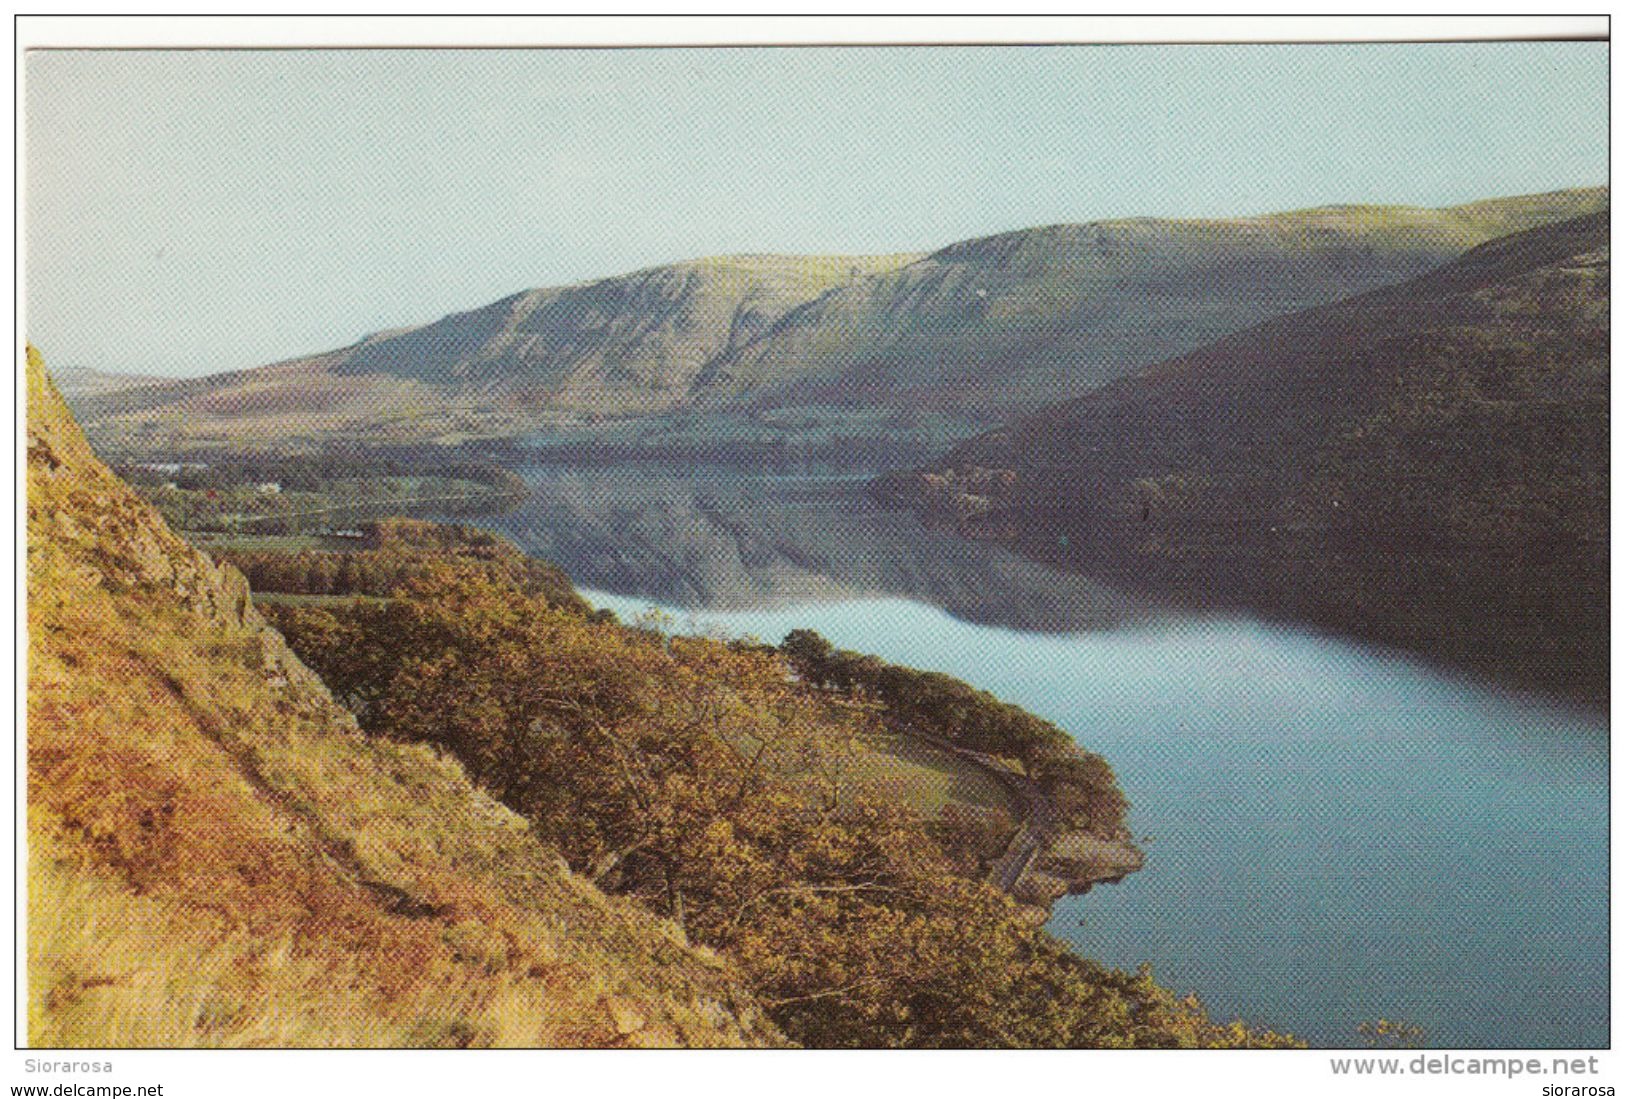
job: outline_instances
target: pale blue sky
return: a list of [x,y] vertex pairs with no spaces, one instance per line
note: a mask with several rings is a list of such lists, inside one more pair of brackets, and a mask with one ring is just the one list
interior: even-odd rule
[[1387,45],[718,50],[29,53],[26,66],[26,299],[28,335],[54,363],[177,375],[238,368],[339,346],[375,329],[425,321],[520,290],[716,253],[914,251],[1022,226],[1123,216],[1227,216],[1348,201],[1432,205],[1607,182],[1605,43]]

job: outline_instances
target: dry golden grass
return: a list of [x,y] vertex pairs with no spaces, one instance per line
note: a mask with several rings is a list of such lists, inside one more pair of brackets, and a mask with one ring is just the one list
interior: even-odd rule
[[424,748],[369,741],[217,573],[95,460],[30,356],[28,792],[29,804],[29,1042],[49,1046],[739,1045],[781,1042],[720,959],[686,946],[669,926],[573,877],[520,819],[474,788],[458,765]]

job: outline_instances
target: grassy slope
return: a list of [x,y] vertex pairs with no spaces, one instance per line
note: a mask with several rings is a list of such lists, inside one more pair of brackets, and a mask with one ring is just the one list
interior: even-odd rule
[[1607,203],[1604,190],[1592,189],[1511,198],[1444,209],[1338,206],[1245,218],[1202,220],[1136,219],[1038,228],[955,244],[897,272],[854,283],[792,313],[768,334],[717,361],[704,380],[721,393],[752,389],[758,404],[872,404],[1002,416],[1065,397],[1267,319],[1412,277],[1494,237],[1597,209]]
[[[605,418],[654,416],[653,434],[686,442],[774,437],[959,438],[981,426],[1071,395],[1261,321],[1417,275],[1495,236],[1592,211],[1607,203],[1605,190],[1593,189],[1503,199],[1440,210],[1347,206],[1223,220],[1133,220],[1050,226],[963,242],[921,257],[740,257],[694,261],[568,287],[533,290],[417,328],[376,335],[348,348],[286,363],[81,402],[94,435],[119,446],[151,449],[270,436],[289,444],[335,438],[393,441],[513,434]],[[814,427],[788,429],[770,418],[787,410]],[[658,416],[676,411],[697,414],[673,423]]]
[[155,514],[94,458],[32,352],[29,359],[29,1042],[38,1045],[734,1045],[778,1042],[723,962],[683,945],[668,927],[634,906],[611,900],[569,874],[518,818],[472,787],[458,766],[425,749],[368,740],[249,605],[246,586],[173,536]]
[[907,486],[914,499],[995,513],[989,522],[1051,554],[1061,533],[1085,566],[1125,566],[1134,576],[1203,597],[1249,602],[1529,681],[1596,696],[1606,691],[1608,449],[1608,225],[1606,211],[1488,243],[1445,268],[1405,284],[1261,326],[963,445],[932,475]]

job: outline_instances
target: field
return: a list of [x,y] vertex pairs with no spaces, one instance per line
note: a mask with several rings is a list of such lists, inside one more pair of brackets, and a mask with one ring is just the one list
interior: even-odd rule
[[854,746],[858,765],[866,771],[865,785],[878,794],[887,795],[927,816],[938,816],[952,803],[1002,815],[1012,831],[1022,810],[1006,788],[986,770],[958,756],[900,732],[878,730]]

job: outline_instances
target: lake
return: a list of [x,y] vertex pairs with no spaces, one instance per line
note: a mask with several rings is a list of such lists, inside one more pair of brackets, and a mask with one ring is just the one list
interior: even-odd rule
[[1049,928],[1086,954],[1125,968],[1150,961],[1161,983],[1200,995],[1215,1014],[1291,1031],[1319,1045],[1358,1045],[1357,1023],[1382,1016],[1422,1026],[1428,1046],[1596,1047],[1608,1045],[1608,727],[1605,713],[1498,689],[1399,654],[1244,617],[1191,612],[1047,569],[994,546],[964,540],[868,502],[859,476],[817,473],[770,477],[707,469],[684,475],[645,468],[527,470],[534,496],[515,512],[479,520],[568,569],[591,601],[628,617],[657,604],[687,627],[779,640],[792,628],[813,628],[840,646],[955,675],[1054,721],[1111,763],[1132,804],[1131,825],[1148,855],[1145,870],[1057,905]]

